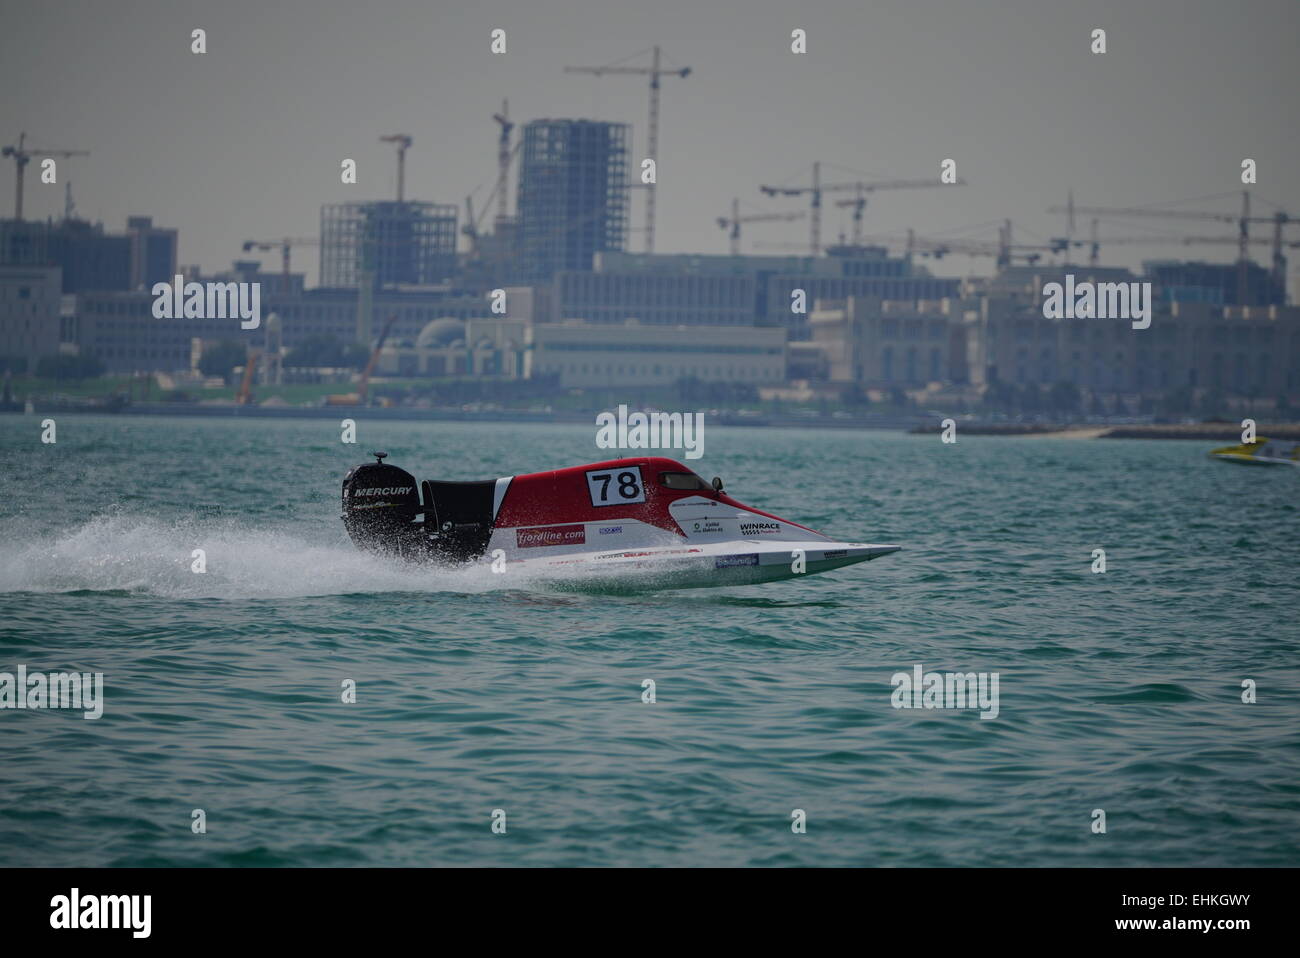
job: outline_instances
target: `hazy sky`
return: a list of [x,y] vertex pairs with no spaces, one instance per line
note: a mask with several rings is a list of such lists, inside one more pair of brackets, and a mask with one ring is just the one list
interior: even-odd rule
[[[35,146],[89,148],[92,156],[61,162],[59,186],[42,185],[36,163],[29,167],[25,208],[30,219],[62,215],[64,178],[70,178],[79,213],[119,231],[131,212],[180,229],[180,260],[215,271],[239,256],[243,239],[317,235],[322,203],[393,196],[395,153],[378,135],[405,131],[416,140],[407,157],[407,197],[462,205],[468,192],[482,205],[495,180],[497,127],[490,116],[508,96],[512,118],[587,117],[632,122],[634,157],[645,147],[647,94],[645,78],[565,75],[562,66],[609,64],[660,43],[671,65],[693,67],[690,78],[663,80],[656,250],[726,252],[727,237],[714,221],[738,195],[751,211],[806,209],[806,199],[764,198],[759,183],[805,183],[813,160],[825,162],[825,179],[938,176],[940,161],[951,156],[969,187],[877,193],[867,210],[866,231],[993,236],[997,220],[1012,218],[1018,242],[1035,242],[1064,231],[1064,218],[1045,212],[1072,188],[1078,205],[1169,205],[1233,212],[1239,207],[1241,159],[1258,161],[1255,211],[1300,210],[1295,161],[1300,141],[1294,102],[1300,83],[1296,0],[1116,0],[800,0],[313,0],[0,0],[0,143],[13,143],[24,129]],[[1103,248],[1103,261],[1130,264],[1155,256],[1232,260],[1233,246]],[[1102,226],[1103,234],[1231,235],[1231,224],[1146,220]],[[807,243],[807,222],[751,225],[744,242]],[[850,230],[849,213],[827,201],[823,241]],[[951,258],[934,267],[939,273],[988,272],[990,261]],[[0,211],[12,216],[12,162],[5,160],[0,181]],[[357,186],[340,183],[340,161],[349,156],[360,165]],[[303,247],[293,259],[315,281],[317,250]],[[1094,27],[1108,30],[1108,53],[1088,51]],[[492,29],[507,30],[508,53],[489,52]],[[190,31],[207,30],[207,53],[191,54]],[[789,52],[794,28],[807,30],[808,53]],[[633,226],[641,225],[642,197],[633,198]]]

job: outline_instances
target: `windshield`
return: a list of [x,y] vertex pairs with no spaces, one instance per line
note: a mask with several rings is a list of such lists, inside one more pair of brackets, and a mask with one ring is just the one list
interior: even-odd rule
[[659,478],[662,485],[670,489],[687,490],[711,490],[712,486],[707,483],[699,476],[690,472],[661,472]]

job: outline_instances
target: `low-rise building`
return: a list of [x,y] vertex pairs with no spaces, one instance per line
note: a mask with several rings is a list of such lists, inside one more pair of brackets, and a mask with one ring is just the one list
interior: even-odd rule
[[528,377],[558,376],[561,387],[658,386],[692,378],[721,383],[776,384],[786,380],[785,330],[777,328],[718,326],[665,327],[628,323],[618,325],[568,322],[531,326],[526,364]]
[[967,315],[976,304],[963,300],[946,298],[934,301],[896,301],[854,296],[841,301],[818,301],[809,316],[811,339],[799,344],[801,348],[812,346],[822,353],[827,380],[834,383],[855,383],[871,387],[914,387],[937,382],[968,383]]
[[7,369],[13,372],[34,372],[39,359],[59,353],[63,303],[61,271],[58,267],[30,266],[0,266],[0,373]]
[[1132,318],[1050,318],[1043,316],[1043,284],[1063,281],[1068,271],[1077,283],[1128,283],[1144,281],[1129,271],[1076,266],[1048,270],[1025,268],[1004,271],[990,287],[971,329],[971,379],[980,385],[997,381],[1019,385],[1067,382],[1094,392],[1154,396],[1182,389],[1219,391],[1240,396],[1276,397],[1300,388],[1300,307],[1278,305],[1234,306],[1203,302],[1169,301],[1153,283],[1150,326],[1134,329]]

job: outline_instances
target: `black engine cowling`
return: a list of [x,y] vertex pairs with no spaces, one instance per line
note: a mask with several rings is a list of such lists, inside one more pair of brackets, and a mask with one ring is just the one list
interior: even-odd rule
[[422,510],[418,484],[411,474],[397,467],[383,463],[384,453],[375,453],[378,461],[354,467],[345,477],[342,484],[343,521],[350,538],[359,548],[408,555],[418,552],[422,545],[423,525],[416,521]]

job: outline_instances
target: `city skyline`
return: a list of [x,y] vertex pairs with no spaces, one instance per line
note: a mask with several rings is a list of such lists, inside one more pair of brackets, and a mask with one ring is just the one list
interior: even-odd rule
[[[656,252],[726,253],[728,238],[715,222],[738,196],[747,210],[806,211],[806,198],[764,198],[759,183],[806,184],[812,161],[823,161],[839,178],[938,176],[940,161],[952,157],[968,187],[876,195],[867,206],[865,232],[992,236],[997,220],[1015,220],[1018,242],[1040,242],[1064,232],[1064,218],[1046,213],[1072,190],[1078,205],[1164,205],[1233,212],[1239,204],[1241,159],[1258,162],[1254,214],[1300,207],[1284,172],[1300,141],[1281,104],[1298,75],[1284,23],[1294,7],[1256,2],[1234,11],[1164,4],[1132,13],[1121,6],[884,4],[868,12],[835,2],[790,9],[770,3],[689,5],[502,4],[465,11],[394,1],[373,9],[289,3],[269,11],[242,2],[193,11],[152,2],[125,3],[113,24],[96,24],[86,3],[55,3],[32,9],[3,4],[12,28],[0,40],[0,75],[17,95],[0,104],[0,139],[12,143],[23,129],[38,146],[89,149],[90,156],[60,161],[58,186],[41,183],[37,164],[27,169],[26,218],[60,218],[69,179],[79,214],[118,232],[133,213],[180,232],[180,261],[211,273],[242,257],[243,240],[316,235],[323,204],[392,198],[397,184],[393,148],[378,137],[399,129],[415,138],[406,160],[406,196],[463,208],[466,193],[482,208],[495,182],[497,128],[490,116],[507,97],[516,126],[543,117],[590,118],[632,124],[632,158],[645,154],[645,79],[565,75],[563,66],[612,63],[658,43],[672,67],[691,66],[689,78],[665,80],[660,130]],[[1104,263],[1131,266],[1156,257],[1231,261],[1236,247],[1170,245],[1103,248]],[[1234,228],[1135,221],[1130,229],[1105,223],[1101,235],[1231,234]],[[806,220],[748,230],[741,251],[755,252],[754,241],[807,245]],[[828,197],[823,209],[823,243],[851,230],[850,211]],[[993,269],[955,255],[928,266],[941,276]],[[644,201],[634,189],[629,249],[643,249]],[[318,281],[315,249],[294,252],[293,269]],[[971,65],[963,48],[1006,49],[1009,56]],[[1108,52],[1091,54],[1088,35],[1097,26],[1108,30]],[[13,167],[6,162],[0,207],[11,213]],[[344,157],[359,164],[356,186],[338,181]],[[192,28],[207,30],[207,53],[190,53]],[[790,53],[790,31],[808,33],[808,53]],[[490,53],[490,33],[506,30],[507,53]],[[1087,239],[1088,219],[1078,217],[1074,237]]]

